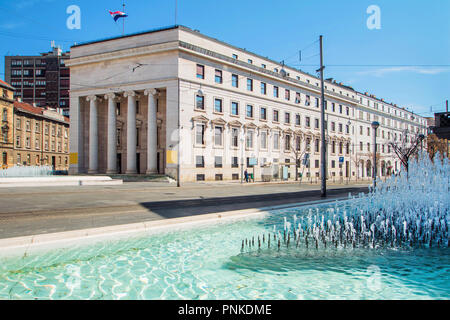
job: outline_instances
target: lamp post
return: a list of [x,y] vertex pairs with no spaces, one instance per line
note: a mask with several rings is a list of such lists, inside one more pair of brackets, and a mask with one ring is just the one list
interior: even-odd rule
[[377,149],[376,138],[377,130],[379,126],[379,122],[375,121],[371,123],[371,125],[374,130],[373,131],[373,142],[374,146],[373,148],[374,152],[373,157],[373,184],[374,190],[376,186],[377,172],[377,164],[376,159]]

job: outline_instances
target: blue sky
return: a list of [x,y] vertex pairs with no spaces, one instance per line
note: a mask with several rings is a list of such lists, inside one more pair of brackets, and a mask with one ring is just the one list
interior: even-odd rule
[[[178,23],[200,31],[207,35],[278,61],[284,60],[287,64],[314,74],[319,62],[318,42],[310,46],[320,35],[324,35],[324,48],[325,78],[332,77],[363,92],[367,91],[422,115],[430,115],[430,109],[434,112],[443,111],[445,107],[445,100],[450,98],[450,0],[420,0],[279,0],[230,0],[226,1],[210,0],[178,0]],[[50,50],[50,41],[54,40],[66,50],[74,43],[121,35],[123,25],[114,23],[107,10],[122,10],[122,0],[0,0],[0,8],[3,12],[0,24],[0,52],[2,59],[0,66],[0,78],[4,78],[4,55],[34,54]],[[127,0],[125,12],[130,16],[126,21],[126,34],[175,24],[175,0]],[[69,30],[66,26],[67,15],[66,10],[69,5],[78,5],[81,10],[81,30]],[[381,10],[381,30],[368,30],[366,22],[370,15],[366,11],[370,5],[377,5]],[[302,49],[303,60],[299,62],[298,51]]]

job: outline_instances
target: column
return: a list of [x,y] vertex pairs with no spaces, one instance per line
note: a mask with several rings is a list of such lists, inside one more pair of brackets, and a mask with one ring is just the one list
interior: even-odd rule
[[128,92],[125,92],[124,96],[128,98],[127,113],[127,165],[126,174],[137,174],[136,161],[136,146],[137,142],[136,131],[136,94],[133,90]]
[[88,174],[94,174],[98,172],[98,109],[97,111],[98,98],[94,95],[87,97],[87,101],[91,102],[90,103],[89,118],[89,163]]
[[106,174],[113,174],[117,173],[117,140],[116,117],[116,107],[115,109],[116,96],[114,93],[110,93],[104,96],[108,100],[107,121],[107,167]]
[[152,174],[157,173],[157,107],[156,109],[158,93],[156,89],[149,89],[144,91],[144,95],[148,95],[148,106],[147,129],[147,169],[146,174]]
[[[83,125],[81,115],[81,108],[80,97],[71,95],[70,100],[70,133],[69,137],[70,139],[69,143],[70,149],[70,163],[69,174],[78,174],[82,172],[84,164],[83,157],[84,159],[83,144]],[[41,150],[44,150],[43,141],[42,142]],[[43,123],[41,123],[42,128],[41,129],[43,134]]]

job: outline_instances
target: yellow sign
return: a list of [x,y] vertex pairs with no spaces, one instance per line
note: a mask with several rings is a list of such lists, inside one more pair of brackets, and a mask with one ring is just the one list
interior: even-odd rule
[[78,164],[78,153],[70,153],[70,158],[69,156],[70,164],[71,165]]
[[166,154],[167,164],[177,164],[178,162],[177,151],[169,150],[167,150],[167,156]]

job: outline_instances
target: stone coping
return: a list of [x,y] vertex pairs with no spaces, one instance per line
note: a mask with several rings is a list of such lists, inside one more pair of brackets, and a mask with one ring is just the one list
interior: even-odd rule
[[147,235],[192,228],[202,226],[248,219],[263,218],[269,211],[287,208],[309,206],[309,205],[329,203],[348,199],[348,196],[339,198],[297,203],[275,206],[240,210],[184,217],[112,226],[37,235],[3,239],[0,239],[0,258],[10,257],[25,256],[34,253],[45,252],[54,249],[68,249],[75,246],[85,245],[103,241],[124,239],[139,235]]

